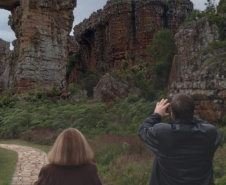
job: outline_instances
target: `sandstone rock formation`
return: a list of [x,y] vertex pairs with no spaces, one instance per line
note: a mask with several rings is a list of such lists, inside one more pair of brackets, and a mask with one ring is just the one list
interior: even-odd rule
[[74,34],[79,47],[79,51],[83,57],[83,65],[75,67],[82,67],[84,71],[108,71],[114,68],[120,67],[122,59],[124,59],[126,53],[130,54],[134,62],[135,58],[147,59],[146,46],[150,44],[155,33],[164,28],[168,28],[175,32],[179,26],[190,13],[193,9],[193,4],[188,0],[169,0],[167,4],[160,0],[109,0],[103,10],[99,10],[91,15],[90,18],[85,20],[74,28]]
[[0,1],[0,7],[11,11],[12,15],[10,18],[9,23],[16,36],[17,40],[13,42],[14,46],[13,58],[11,58],[8,62],[12,64],[9,69],[10,79],[8,87],[3,88],[17,87],[20,93],[25,90],[34,89],[37,84],[43,85],[42,86],[55,84],[63,90],[65,86],[66,62],[68,57],[68,46],[69,34],[71,30],[73,21],[73,10],[76,5],[76,0],[55,0],[51,1],[45,0],[24,0],[16,1],[11,0],[11,1]]
[[137,88],[136,88],[134,84],[130,84],[128,81],[120,79],[117,79],[112,76],[108,73],[106,73],[100,80],[95,88],[94,93],[94,99],[96,99],[100,101],[107,102],[114,100],[117,97],[123,99],[127,97],[129,95],[138,95],[140,94],[140,90]]
[[208,23],[207,19],[204,18],[200,20],[193,22],[188,25],[181,27],[175,36],[176,43],[178,48],[178,54],[175,58],[171,71],[169,83],[169,96],[171,96],[175,93],[180,92],[185,92],[192,95],[196,102],[196,106],[197,114],[201,117],[207,120],[212,123],[220,123],[223,115],[226,115],[226,59],[225,61],[226,47],[215,47],[216,49],[208,45],[213,41],[218,39],[218,30],[216,26]]
[[6,62],[5,60],[7,56],[10,52],[10,43],[5,41],[1,39],[0,40],[0,75],[3,74],[4,70],[5,71],[6,66]]
[[20,5],[20,0],[1,0],[0,2],[0,6],[2,9],[11,10],[15,8]]
[[9,66],[6,61],[7,61],[7,59],[10,55],[11,51],[10,50],[10,43],[5,41],[1,39],[0,40],[0,93],[6,85],[7,85],[8,81],[7,79],[9,78],[8,75],[8,70]]

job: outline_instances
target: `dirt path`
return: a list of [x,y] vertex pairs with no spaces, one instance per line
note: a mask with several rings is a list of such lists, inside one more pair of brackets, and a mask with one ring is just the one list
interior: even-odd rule
[[16,151],[18,154],[18,161],[16,167],[16,169],[14,173],[11,185],[33,185],[36,180],[37,180],[39,172],[42,166],[43,166],[48,163],[47,161],[47,157],[45,153],[37,149],[29,147],[18,145],[4,144],[0,144],[0,147],[11,150]]

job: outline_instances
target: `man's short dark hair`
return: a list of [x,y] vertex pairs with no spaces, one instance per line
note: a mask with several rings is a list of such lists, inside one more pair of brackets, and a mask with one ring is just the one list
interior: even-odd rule
[[192,119],[194,114],[195,104],[193,99],[190,95],[183,93],[178,93],[173,96],[171,103],[171,109],[175,118],[175,119],[180,120],[190,120]]

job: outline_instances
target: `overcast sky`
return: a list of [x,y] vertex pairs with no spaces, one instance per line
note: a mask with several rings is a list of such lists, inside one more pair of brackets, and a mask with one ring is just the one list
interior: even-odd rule
[[[106,4],[107,0],[77,0],[77,6],[74,10],[74,22],[73,26],[81,22],[83,19],[88,18],[91,14],[93,12],[97,10],[102,9],[105,4]],[[14,33],[8,25],[8,17],[11,13],[8,11],[1,9],[0,10],[0,38],[6,41],[13,42],[11,41],[15,40],[15,35]],[[193,2],[194,6],[195,9],[204,10],[205,8],[205,3],[208,1],[206,0],[190,0]],[[215,0],[216,4],[220,3],[219,2],[219,0]]]

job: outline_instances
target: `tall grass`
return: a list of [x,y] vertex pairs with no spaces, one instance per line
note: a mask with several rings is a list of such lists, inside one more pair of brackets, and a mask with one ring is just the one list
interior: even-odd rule
[[132,136],[106,135],[98,138],[91,142],[91,146],[92,146],[96,156],[95,158],[101,178],[103,184],[107,185],[111,185],[115,184],[120,185],[145,185],[149,183],[153,160],[153,153],[149,150],[146,147],[140,140],[138,137]]

